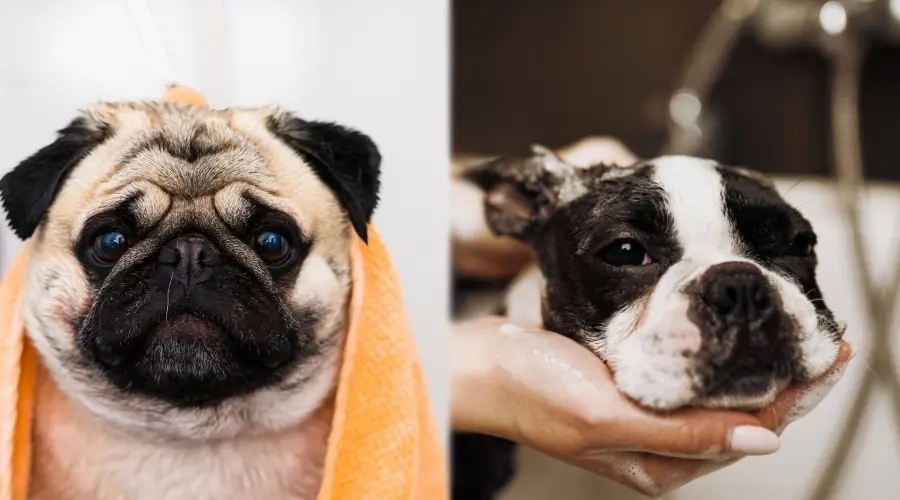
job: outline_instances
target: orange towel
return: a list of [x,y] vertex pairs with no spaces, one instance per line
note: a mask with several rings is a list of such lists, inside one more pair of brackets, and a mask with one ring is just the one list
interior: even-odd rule
[[[388,254],[375,229],[370,226],[367,244],[356,238],[351,253],[353,286],[349,310],[350,318],[336,398],[334,416],[318,500],[441,500],[449,497],[446,465],[440,439],[434,423],[414,342],[408,326],[399,284]],[[27,340],[19,309],[19,295],[28,271],[28,241],[0,285],[0,500],[27,500],[31,459],[31,427],[34,387],[39,359]],[[202,94],[180,87],[171,87],[164,98],[205,106]]]

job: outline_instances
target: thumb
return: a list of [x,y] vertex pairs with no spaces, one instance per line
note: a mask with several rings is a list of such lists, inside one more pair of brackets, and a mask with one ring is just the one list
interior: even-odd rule
[[615,425],[607,439],[608,445],[604,450],[638,451],[673,457],[694,458],[708,458],[726,456],[764,455],[776,452],[780,446],[779,436],[763,426],[761,421],[750,415],[736,412],[701,410],[685,410],[663,417],[648,415],[641,424],[634,420]]

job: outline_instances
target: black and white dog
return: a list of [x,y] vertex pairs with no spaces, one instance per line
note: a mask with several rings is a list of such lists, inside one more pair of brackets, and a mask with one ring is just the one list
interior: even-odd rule
[[669,411],[684,407],[756,409],[769,404],[789,383],[809,380],[824,374],[837,358],[843,329],[837,324],[816,283],[816,235],[808,221],[779,195],[771,182],[758,173],[694,157],[670,156],[641,162],[629,167],[573,167],[544,147],[535,146],[526,154],[499,158],[467,171],[463,178],[484,192],[484,216],[493,233],[520,239],[535,252],[536,266],[512,284],[506,311],[513,322],[536,324],[574,339],[604,360],[613,372],[618,388],[637,403],[652,410]]

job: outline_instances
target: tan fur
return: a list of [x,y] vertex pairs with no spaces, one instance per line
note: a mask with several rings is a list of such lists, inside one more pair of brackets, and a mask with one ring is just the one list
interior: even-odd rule
[[[115,134],[80,163],[59,192],[43,224],[32,240],[33,266],[25,292],[24,313],[27,328],[49,371],[41,385],[37,414],[34,500],[205,499],[262,497],[312,499],[318,487],[329,424],[330,400],[334,389],[350,287],[349,266],[350,227],[333,194],[289,147],[266,130],[265,119],[280,111],[268,108],[214,110],[169,103],[100,104],[85,113],[94,121],[110,125]],[[243,190],[290,215],[315,242],[286,300],[293,305],[318,304],[325,306],[316,336],[321,339],[337,332],[337,340],[314,362],[302,364],[280,384],[206,409],[178,409],[121,394],[94,371],[65,362],[65,356],[79,356],[71,320],[84,314],[96,294],[72,251],[83,224],[92,215],[117,205],[131,194],[141,191],[140,224],[165,227],[188,217],[200,218],[227,233],[229,224],[247,208],[239,196]],[[192,165],[144,144],[156,135],[172,141],[193,139],[218,150]],[[135,245],[129,260],[154,250],[152,240]],[[238,253],[251,251],[235,239],[230,249]]]
[[108,428],[105,423],[74,407],[71,401],[59,391],[46,373],[40,381],[36,414],[36,456],[31,498],[35,500],[156,500],[167,499],[218,500],[228,498],[315,499],[321,475],[323,454],[330,426],[331,404],[323,405],[301,426],[261,436],[244,436],[212,442],[186,442],[142,440]]

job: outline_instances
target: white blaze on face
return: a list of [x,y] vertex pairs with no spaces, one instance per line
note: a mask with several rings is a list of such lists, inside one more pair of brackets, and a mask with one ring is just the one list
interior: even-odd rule
[[656,159],[651,162],[654,168],[653,180],[667,195],[665,210],[674,224],[675,237],[683,250],[683,258],[668,269],[656,285],[652,294],[642,305],[627,308],[612,317],[606,329],[606,358],[614,372],[619,389],[645,406],[661,409],[677,408],[695,400],[692,363],[701,346],[701,331],[688,319],[689,299],[680,292],[683,286],[701,274],[703,270],[715,263],[740,260],[728,220],[724,212],[722,183],[713,161],[674,156]]
[[683,246],[685,259],[704,260],[711,260],[733,258],[738,254],[737,242],[732,233],[731,225],[725,213],[724,196],[724,188],[721,177],[713,161],[687,157],[671,156],[654,160],[654,181],[661,186],[668,196],[668,210],[673,220],[677,239]]
[[[696,403],[694,365],[702,340],[700,329],[688,319],[689,299],[682,292],[684,287],[711,266],[726,262],[753,262],[743,255],[741,245],[725,212],[724,187],[715,162],[689,157],[671,156],[656,159],[649,163],[654,167],[653,181],[667,193],[666,211],[672,219],[676,239],[683,250],[683,258],[669,268],[654,288],[651,296],[614,314],[608,323],[604,342],[597,346],[615,373],[616,382],[624,393],[646,406],[659,409],[673,409],[692,402]],[[784,300],[785,312],[793,317],[800,328],[798,335],[804,364],[812,375],[824,373],[837,356],[838,347],[818,329],[815,309],[796,284],[774,272],[760,268]],[[774,383],[771,391],[752,401],[709,401],[702,404],[767,404],[776,394]]]

